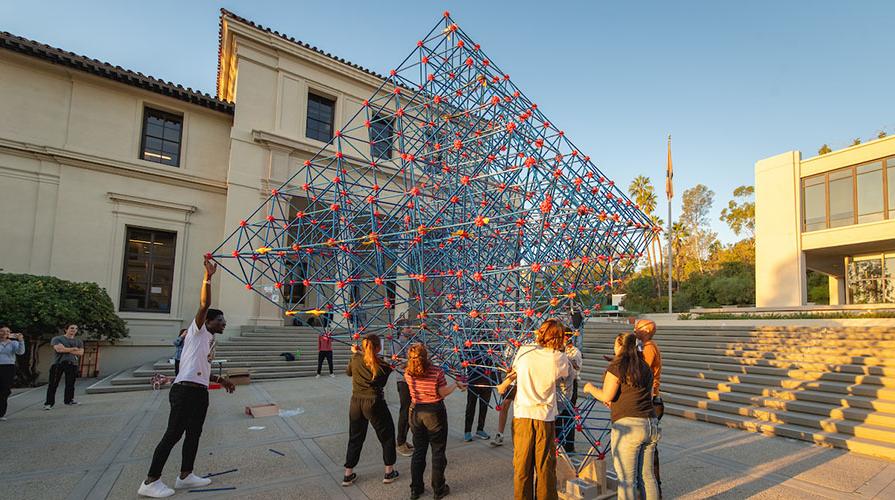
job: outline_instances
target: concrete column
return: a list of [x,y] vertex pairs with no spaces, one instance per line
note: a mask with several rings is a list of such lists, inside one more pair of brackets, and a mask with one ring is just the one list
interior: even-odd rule
[[846,304],[845,280],[843,276],[829,276],[829,300],[830,305],[842,305]]
[[805,259],[801,247],[801,222],[799,174],[800,154],[797,150],[758,161],[755,166],[755,185],[756,225],[755,231],[756,249],[756,306],[761,307],[776,307],[805,305],[807,296]]

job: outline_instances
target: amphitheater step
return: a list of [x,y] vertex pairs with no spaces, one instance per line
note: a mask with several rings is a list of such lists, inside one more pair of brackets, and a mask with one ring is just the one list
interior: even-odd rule
[[[742,356],[740,352],[719,349],[715,350],[680,350],[667,348],[663,346],[662,351],[667,357],[683,361],[722,362],[738,363],[742,365],[761,366],[776,368],[799,368],[803,369],[891,377],[895,377],[895,367],[866,363],[866,358],[842,357],[833,358],[820,356],[801,356],[797,354],[785,355],[769,352],[760,357],[756,356]],[[584,348],[581,353],[600,359],[604,355],[612,354],[608,348]],[[865,361],[860,364],[852,364],[856,361]]]
[[841,433],[820,430],[795,424],[785,423],[769,422],[740,415],[668,403],[665,407],[666,413],[694,420],[709,422],[768,435],[787,437],[812,442],[819,445],[841,448],[860,453],[895,461],[895,443],[878,441]]
[[[874,375],[867,375],[856,373],[851,369],[847,371],[841,371],[834,369],[790,369],[771,366],[763,366],[749,363],[734,357],[718,357],[712,360],[716,362],[692,361],[668,354],[663,351],[663,367],[686,369],[697,371],[728,372],[746,375],[755,375],[772,376],[797,380],[819,380],[851,384],[874,385],[890,388],[895,388],[895,377]],[[595,365],[602,366],[605,362],[602,356],[595,353],[583,353],[586,359],[594,359]]]
[[783,399],[766,396],[742,394],[734,392],[714,391],[703,388],[671,384],[663,384],[663,394],[666,401],[676,402],[676,398],[694,398],[767,408],[771,410],[789,411],[815,415],[819,418],[824,417],[834,419],[848,420],[892,429],[895,433],[895,413],[888,413],[883,411],[843,405],[838,406],[801,400]]
[[[684,325],[660,328],[656,340],[661,350],[663,363],[661,390],[668,413],[757,432],[799,439],[895,460],[895,331],[891,328],[859,327],[853,328],[716,327]],[[584,330],[582,378],[600,382],[608,363],[603,357],[613,354],[613,341],[618,332],[630,329],[627,325],[587,325]]]

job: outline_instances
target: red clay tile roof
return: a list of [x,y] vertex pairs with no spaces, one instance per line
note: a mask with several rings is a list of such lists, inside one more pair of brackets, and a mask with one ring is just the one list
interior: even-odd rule
[[[381,80],[385,80],[386,77],[371,70],[324,51],[314,46],[255,23],[232,12],[224,8],[220,8],[221,18],[219,33],[219,40],[223,35],[223,19],[227,17],[265,32],[270,33],[290,42],[325,56],[336,61],[364,72]],[[218,85],[220,84],[221,62],[219,56],[218,63]],[[220,89],[218,88],[218,95],[220,95]]]
[[117,66],[70,52],[5,32],[0,32],[0,48],[45,60],[57,64],[113,80],[152,92],[228,114],[234,114],[234,104],[219,99],[211,95],[136,72]]

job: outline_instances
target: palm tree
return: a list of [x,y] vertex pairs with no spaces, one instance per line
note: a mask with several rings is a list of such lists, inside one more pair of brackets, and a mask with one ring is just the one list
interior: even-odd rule
[[[635,202],[639,207],[648,217],[652,218],[652,213],[655,209],[657,204],[657,199],[654,188],[649,178],[643,175],[639,175],[632,180],[628,188],[629,194],[633,197]],[[657,261],[653,246],[656,235],[654,232],[651,243],[647,248],[647,256],[651,273],[654,279],[658,295],[661,295],[661,288],[660,280],[661,268]]]
[[685,245],[686,240],[690,237],[690,233],[686,226],[681,222],[676,222],[672,224],[671,243],[672,247],[676,273],[675,274],[675,279],[680,282],[681,265],[683,260],[681,253]]

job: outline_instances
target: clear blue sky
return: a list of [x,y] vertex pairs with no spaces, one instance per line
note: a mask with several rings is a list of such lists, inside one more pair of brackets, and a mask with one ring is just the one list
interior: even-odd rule
[[[775,1],[579,2],[515,2],[255,1],[157,0],[150,2],[121,1],[0,1],[0,29],[204,91],[214,93],[218,46],[218,8],[223,6],[247,18],[382,73],[399,63],[446,9],[512,78],[610,177],[625,186],[638,174],[648,175],[663,193],[666,135],[673,134],[677,214],[682,190],[701,182],[716,192],[712,223],[724,242],[735,237],[717,217],[736,186],[752,183],[755,160],[797,148],[810,158],[824,142],[836,149],[849,145],[854,137],[873,138],[880,129],[895,134],[894,94],[895,66],[891,63],[895,2]],[[664,194],[659,198],[664,219]]]

